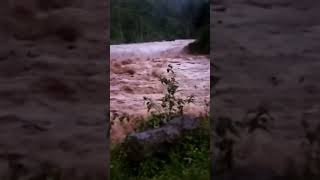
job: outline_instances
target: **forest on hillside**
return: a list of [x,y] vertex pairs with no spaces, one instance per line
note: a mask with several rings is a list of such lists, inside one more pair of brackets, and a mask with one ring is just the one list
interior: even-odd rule
[[208,0],[111,0],[110,4],[111,6],[111,30],[110,32],[111,44],[116,44],[157,41],[181,39],[198,39],[203,44],[203,48],[209,48],[209,32],[210,6]]

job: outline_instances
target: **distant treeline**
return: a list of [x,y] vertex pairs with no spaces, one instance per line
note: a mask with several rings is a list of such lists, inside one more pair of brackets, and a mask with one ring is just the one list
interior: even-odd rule
[[206,40],[209,45],[209,39],[207,33],[209,33],[209,21],[210,17],[209,2],[208,0],[111,0],[111,30],[110,35],[112,44],[141,42],[167,40],[196,38],[197,39],[201,38]]

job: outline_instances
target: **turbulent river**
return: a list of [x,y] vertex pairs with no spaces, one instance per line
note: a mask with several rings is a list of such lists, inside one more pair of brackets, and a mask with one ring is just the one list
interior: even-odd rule
[[[167,66],[171,64],[176,74],[176,78],[179,83],[179,91],[176,96],[186,97],[192,95],[195,97],[195,103],[185,106],[185,113],[196,115],[206,111],[206,101],[208,102],[210,98],[210,64],[208,56],[197,56],[184,53],[184,48],[194,40],[177,40],[175,41],[170,41],[115,45],[111,45],[110,50],[111,54],[110,71],[110,107],[111,115],[115,113],[120,114],[126,113],[132,117],[145,117],[149,114],[143,100],[144,96],[149,97],[155,100],[159,100],[163,95],[164,90],[158,78],[160,74],[165,74]],[[116,122],[111,129],[111,139],[115,140],[123,138],[127,133],[131,131],[134,124],[128,122],[126,125]]]

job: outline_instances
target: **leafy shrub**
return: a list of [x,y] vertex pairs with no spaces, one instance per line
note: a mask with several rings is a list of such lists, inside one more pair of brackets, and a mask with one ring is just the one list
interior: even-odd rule
[[165,88],[164,95],[161,99],[161,103],[160,104],[156,102],[150,98],[144,96],[144,100],[148,110],[151,114],[150,118],[146,122],[141,125],[140,129],[151,128],[155,128],[165,124],[170,120],[175,117],[184,115],[183,114],[185,105],[189,104],[194,102],[194,96],[192,95],[188,97],[184,98],[180,98],[175,95],[178,91],[179,85],[177,81],[176,80],[176,75],[174,71],[173,72],[173,68],[169,63],[167,70],[167,76],[160,76],[159,80],[164,87]]
[[188,45],[188,51],[193,54],[209,54],[210,52],[210,30],[209,25],[205,25],[207,26],[202,27],[198,36],[198,39],[194,42]]

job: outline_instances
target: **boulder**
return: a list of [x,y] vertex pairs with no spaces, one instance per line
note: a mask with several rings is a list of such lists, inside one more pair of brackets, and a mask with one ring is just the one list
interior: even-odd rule
[[127,154],[129,160],[136,161],[140,161],[147,157],[149,157],[156,153],[164,153],[168,151],[171,146],[172,146],[180,140],[186,132],[190,131],[199,127],[199,121],[197,118],[187,117],[179,117],[173,119],[166,124],[162,127],[132,134],[128,136],[124,143]]

